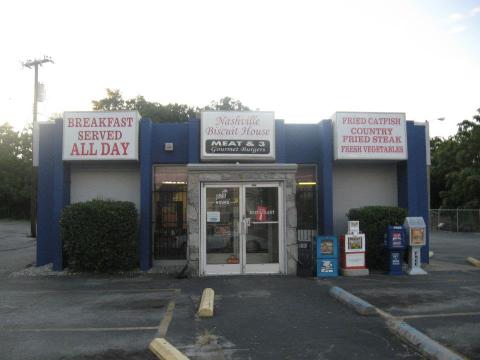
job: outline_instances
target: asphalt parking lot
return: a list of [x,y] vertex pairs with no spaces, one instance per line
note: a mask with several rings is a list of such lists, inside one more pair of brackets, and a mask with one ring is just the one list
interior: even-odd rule
[[396,317],[404,319],[408,323],[440,343],[471,359],[480,359],[480,268],[476,268],[468,264],[465,260],[468,255],[480,259],[480,234],[437,232],[432,234],[431,245],[434,255],[426,269],[430,274],[423,276],[404,276],[392,277],[379,274],[360,278],[352,278],[340,277],[330,283],[339,286],[386,312]]
[[[280,276],[214,277],[179,280],[151,274],[133,274],[126,276],[8,276],[13,272],[26,267],[34,260],[30,239],[25,237],[29,224],[0,224],[0,251],[0,270],[0,359],[63,359],[67,360],[116,359],[156,359],[148,350],[148,343],[156,336],[163,336],[192,359],[422,359],[417,352],[390,333],[381,318],[360,316],[328,295],[328,290],[333,283],[349,290],[393,315],[405,317],[406,321],[433,338],[473,359],[478,359],[480,298],[480,272],[467,264],[447,263],[456,270],[444,270],[445,266],[432,263],[430,275],[419,277],[388,277],[380,274],[362,278],[339,278],[333,281]],[[199,319],[195,314],[204,287],[215,288],[215,316],[210,319]],[[468,255],[474,256],[471,248]]]

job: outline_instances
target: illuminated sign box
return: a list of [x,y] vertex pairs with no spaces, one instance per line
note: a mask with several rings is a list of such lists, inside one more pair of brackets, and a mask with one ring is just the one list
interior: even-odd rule
[[254,160],[275,161],[275,121],[273,112],[246,112],[224,111],[207,111],[201,113],[201,160]]
[[83,112],[65,112],[63,119],[63,150],[62,159],[70,161],[83,160],[138,160],[138,144],[139,122],[140,116],[137,111],[115,111],[111,112],[95,111],[85,111]]
[[406,160],[408,156],[407,148],[406,125],[406,120],[405,113],[361,112],[336,112],[332,117],[334,132],[334,160]]

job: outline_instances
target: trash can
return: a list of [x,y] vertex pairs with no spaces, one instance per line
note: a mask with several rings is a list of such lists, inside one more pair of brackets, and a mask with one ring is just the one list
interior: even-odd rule
[[313,260],[312,241],[298,241],[298,251],[297,272],[297,276],[304,277],[309,277],[313,276]]

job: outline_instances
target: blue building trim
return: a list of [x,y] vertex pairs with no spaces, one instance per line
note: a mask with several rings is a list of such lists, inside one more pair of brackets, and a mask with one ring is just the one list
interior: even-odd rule
[[321,235],[333,235],[333,128],[331,120],[322,120],[319,125],[320,156],[320,157],[317,169],[317,178],[319,183],[317,184],[318,194],[318,219],[319,231]]
[[287,162],[286,157],[286,136],[284,120],[276,120],[275,123],[275,139],[276,163],[285,163]]
[[53,270],[58,271],[63,270],[63,245],[60,232],[60,220],[63,208],[68,204],[70,190],[68,186],[67,187],[69,176],[69,165],[63,162],[62,155],[62,146],[63,124],[63,120],[57,120],[55,124],[54,139],[54,147],[53,182],[53,197],[52,220],[54,225],[52,228],[52,256]]
[[286,163],[307,164],[318,164],[320,160],[319,124],[285,124],[286,162]]
[[139,263],[141,271],[146,271],[151,268],[152,260],[151,232],[152,208],[152,120],[143,118],[140,122],[140,190],[140,224],[139,259]]
[[188,163],[200,163],[200,121],[194,117],[189,120],[188,127]]
[[428,212],[429,208],[428,199],[428,185],[426,155],[426,137],[425,126],[421,125],[416,125],[411,121],[407,121],[407,138],[408,160],[397,163],[397,169],[398,199],[398,206],[408,209],[408,216],[422,216],[427,226],[426,233],[426,244],[421,251],[421,261],[425,263],[429,263],[429,219]]
[[[151,161],[154,165],[156,163],[163,164],[186,164],[190,160],[188,159],[189,153],[187,150],[189,147],[189,123],[151,123],[151,147],[149,150],[151,154]],[[173,143],[173,151],[165,151],[165,143]]]
[[428,212],[429,208],[428,199],[428,183],[426,157],[426,135],[425,126],[420,125],[416,125],[412,122],[407,122],[408,152],[409,152],[408,165],[408,204],[409,216],[420,216],[424,218],[426,225],[426,246],[421,249],[421,260],[425,263],[429,263],[429,219]]
[[53,184],[52,177],[54,165],[54,157],[52,156],[55,152],[54,142],[50,140],[55,138],[55,124],[46,124],[39,127],[39,141],[41,145],[39,148],[39,166],[37,170],[37,176],[38,180],[37,187],[42,190],[37,192],[37,237],[36,260],[36,266],[43,266],[52,262],[52,232],[54,225],[52,218],[53,198]]

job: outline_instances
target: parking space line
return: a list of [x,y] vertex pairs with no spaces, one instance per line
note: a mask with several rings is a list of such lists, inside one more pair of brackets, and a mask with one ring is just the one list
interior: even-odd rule
[[173,297],[168,304],[166,312],[158,327],[158,331],[156,337],[161,338],[165,338],[167,331],[172,319],[174,310],[175,308],[175,304],[176,298],[181,291],[180,289],[175,289],[175,293],[174,291]]
[[480,316],[480,312],[461,312],[457,313],[450,313],[434,314],[414,315],[399,316],[395,316],[395,318],[400,319],[406,319],[427,318],[446,317],[467,316]]
[[176,293],[177,289],[168,288],[162,289],[140,288],[141,289],[83,289],[76,289],[54,290],[0,290],[1,293],[13,292],[17,294],[18,293],[36,293],[34,294],[43,293],[57,293],[70,292],[68,293],[77,292],[84,292],[86,293],[93,292],[97,293],[102,292],[110,292],[114,293],[119,292],[159,292],[163,291]]
[[475,293],[479,293],[480,295],[480,289],[476,289],[469,287],[461,287],[459,288],[463,289],[474,292]]
[[114,331],[118,332],[123,331],[139,331],[154,330],[158,328],[157,326],[144,326],[142,327],[112,327],[90,328],[92,327],[86,328],[0,328],[0,332],[91,332]]

